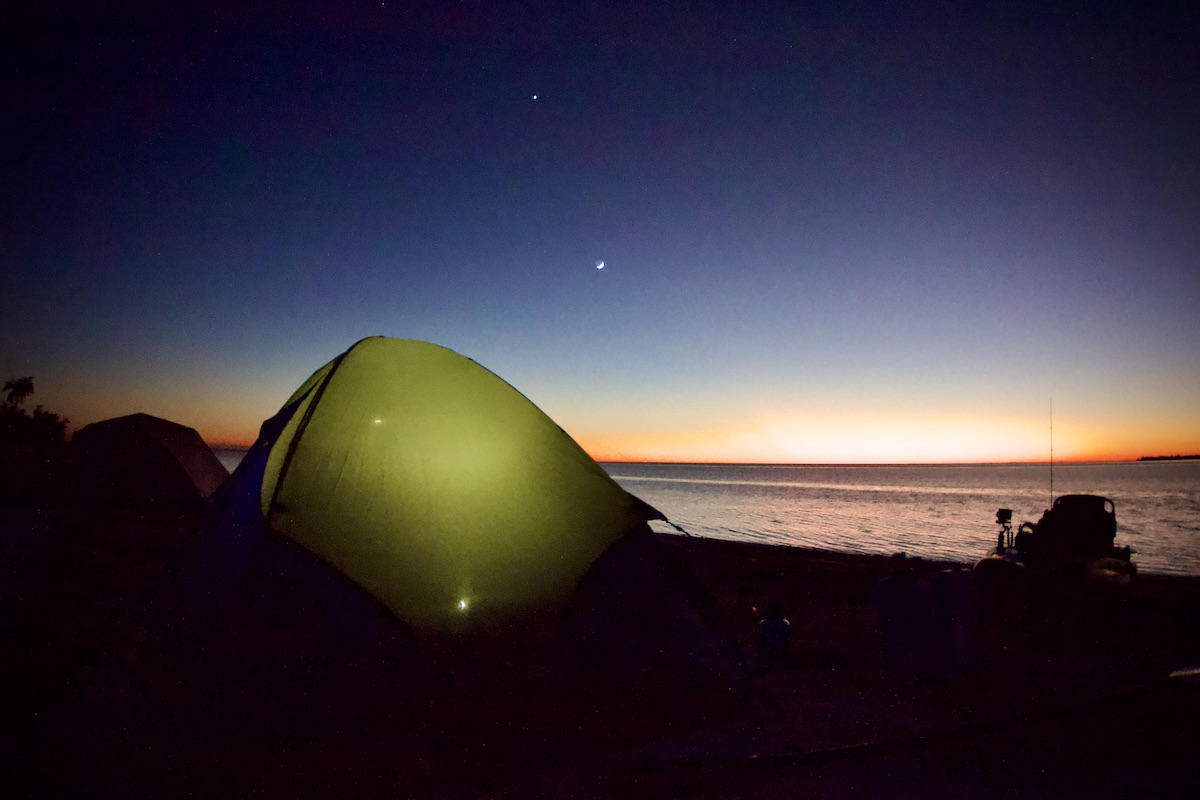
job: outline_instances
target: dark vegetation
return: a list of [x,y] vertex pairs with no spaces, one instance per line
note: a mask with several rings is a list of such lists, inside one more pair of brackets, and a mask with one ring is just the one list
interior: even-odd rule
[[8,379],[3,386],[3,398],[0,402],[0,501],[17,502],[33,499],[46,493],[52,484],[58,461],[65,443],[68,419],[37,404],[31,412],[24,408],[25,403],[34,392],[33,376]]

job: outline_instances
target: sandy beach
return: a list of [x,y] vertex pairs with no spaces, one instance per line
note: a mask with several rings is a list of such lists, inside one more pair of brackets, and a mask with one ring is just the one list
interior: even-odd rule
[[[406,785],[387,769],[339,788],[369,796],[638,797],[924,796],[936,789],[957,796],[1116,796],[1152,792],[1159,796],[1189,796],[1197,786],[1190,757],[1200,745],[1200,685],[1167,677],[1172,671],[1200,663],[1200,579],[1141,575],[1127,590],[1083,596],[1027,593],[972,619],[968,641],[898,653],[888,645],[880,583],[899,569],[927,582],[965,565],[661,535],[659,539],[711,592],[730,631],[747,657],[759,701],[753,713],[714,726],[656,739],[543,757],[535,752],[476,759],[446,755],[454,770],[431,769],[429,782]],[[33,571],[9,575],[5,601],[7,745],[8,771],[35,796],[55,783],[63,764],[92,762],[84,751],[101,742],[81,741],[72,727],[79,712],[101,696],[119,713],[150,632],[148,612],[178,538],[187,535],[187,520],[110,521],[109,529],[61,535],[42,517],[42,540],[31,534],[37,520],[6,515],[9,534],[24,524],[26,548],[8,561]],[[779,604],[790,623],[790,651],[782,656],[763,653],[759,633],[760,614],[771,603]],[[298,764],[287,789],[305,793],[304,768]],[[137,786],[136,775],[126,775],[120,785]]]
[[[893,663],[887,650],[879,606],[879,584],[899,567],[895,558],[670,536],[662,541],[712,590],[753,666],[765,702],[753,719],[602,758],[578,761],[501,793],[505,797],[686,797],[690,798],[871,797],[1061,797],[1194,796],[1200,782],[1191,761],[1200,744],[1200,683],[1166,676],[1200,661],[1200,579],[1142,575],[1126,593],[1106,598],[1027,597],[979,620],[972,656],[964,663]],[[759,651],[756,611],[772,600],[784,605],[795,633],[790,663],[764,662]],[[910,560],[906,566],[928,577],[968,565]]]

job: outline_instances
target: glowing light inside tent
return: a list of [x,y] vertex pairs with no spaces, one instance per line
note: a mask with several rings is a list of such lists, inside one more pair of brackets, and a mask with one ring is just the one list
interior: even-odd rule
[[[306,381],[289,422],[273,445],[262,485],[263,512],[274,529],[333,564],[416,628],[430,630],[454,626],[471,613],[475,597],[486,597],[489,613],[515,614],[556,604],[573,589],[602,551],[638,521],[640,514],[623,491],[558,426],[503,380],[461,355],[428,343],[373,337],[360,342],[334,362]],[[388,433],[369,434],[362,425],[387,421]],[[319,395],[323,413],[308,414],[321,381],[327,381]],[[297,448],[293,437],[303,419],[308,419]],[[299,453],[283,471],[288,453]]]
[[378,425],[382,423],[382,421],[380,418],[376,418],[375,420],[374,418],[374,424]]

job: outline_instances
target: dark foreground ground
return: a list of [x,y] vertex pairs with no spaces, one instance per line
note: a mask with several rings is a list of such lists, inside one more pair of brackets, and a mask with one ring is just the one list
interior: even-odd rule
[[[774,708],[755,732],[753,757],[693,761],[694,775],[709,775],[681,794],[696,797],[925,797],[931,794],[954,797],[1192,797],[1200,790],[1200,683],[1166,675],[1200,663],[1200,579],[1142,576],[1124,590],[1069,593],[1018,586],[1007,598],[975,598],[984,605],[964,646],[932,654],[890,647],[880,607],[880,581],[901,567],[936,583],[938,571],[962,565],[899,563],[895,559],[675,538],[668,544],[718,596],[748,652],[755,653],[755,621],[744,609],[770,596],[782,601],[796,630],[792,663],[783,665],[758,664],[760,680]],[[649,772],[656,780],[687,779],[686,762],[658,762]],[[627,784],[609,796],[638,796]]]
[[[1200,663],[1200,579],[1139,576],[1131,587],[1071,591],[1019,586],[994,596],[946,576],[956,565],[666,536],[661,541],[707,586],[752,669],[759,700],[755,711],[706,729],[595,748],[449,758],[473,768],[433,770],[436,779],[393,791],[394,774],[382,768],[343,786],[254,786],[260,796],[381,796],[548,798],[1001,797],[1200,797],[1200,683],[1169,674]],[[85,531],[65,523],[61,513],[9,508],[0,525],[0,635],[4,650],[1,778],[12,796],[89,796],[85,772],[59,780],[82,760],[103,774],[107,708],[116,717],[150,633],[149,607],[176,541],[189,534],[188,520],[90,522]],[[760,614],[774,603],[789,619],[790,640],[782,650],[765,651],[760,635]],[[96,796],[137,796],[142,786],[127,762],[120,781],[96,786]],[[898,573],[910,590],[898,598],[880,583]],[[389,742],[381,732],[377,758],[387,758]],[[75,722],[86,715],[89,732],[80,735]]]

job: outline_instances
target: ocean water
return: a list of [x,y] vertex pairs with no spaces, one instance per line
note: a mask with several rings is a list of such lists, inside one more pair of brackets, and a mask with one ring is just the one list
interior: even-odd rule
[[[998,507],[1013,508],[1014,531],[1022,521],[1036,522],[1051,502],[1049,465],[810,466],[605,463],[604,467],[619,484],[655,507],[691,534],[708,537],[811,547],[858,553],[889,554],[902,551],[912,556],[973,562],[994,546],[998,529],[994,517]],[[1132,546],[1139,569],[1146,573],[1200,575],[1200,461],[1055,464],[1053,494],[1090,493],[1105,495],[1115,501],[1118,524],[1117,544]],[[216,448],[217,456],[231,472],[244,454],[244,449]],[[657,530],[673,530],[655,522]]]
[[231,473],[234,471],[245,455],[249,448],[218,445],[211,448],[222,465]]
[[[1036,522],[1051,502],[1049,465],[816,466],[643,464],[611,463],[603,466],[619,484],[655,507],[691,534],[717,538],[802,546],[861,553],[888,554],[903,551],[912,556],[972,562],[994,547],[999,530],[994,518],[998,507],[1013,508],[1014,531],[1022,521]],[[1132,546],[1139,570],[1147,573],[1200,575],[1200,461],[1055,464],[1053,494],[1084,493],[1101,494],[1114,500],[1118,524],[1117,544]],[[656,530],[671,530],[655,522]]]

